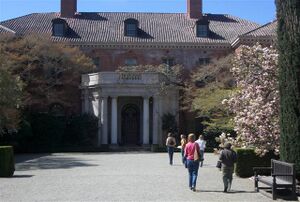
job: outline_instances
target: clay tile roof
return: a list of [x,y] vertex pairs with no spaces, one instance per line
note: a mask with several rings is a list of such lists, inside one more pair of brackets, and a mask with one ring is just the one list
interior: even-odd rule
[[268,23],[249,32],[244,34],[246,36],[258,37],[263,36],[269,36],[274,37],[278,34],[276,34],[277,26],[277,20],[274,21],[269,23]]
[[[185,13],[149,13],[103,12],[99,13],[83,12],[78,14],[73,18],[64,18],[70,28],[69,36],[65,37],[55,37],[51,36],[52,32],[52,19],[59,18],[59,13],[35,13],[9,20],[0,22],[0,25],[4,26],[12,30],[19,34],[29,34],[33,33],[42,34],[52,38],[55,41],[62,41],[74,43],[159,43],[164,43],[181,44],[185,43],[194,44],[200,43],[217,44],[231,43],[237,36],[242,35],[258,28],[258,24],[233,16],[220,14],[206,14],[205,16],[209,22],[209,27],[211,32],[209,37],[196,37],[195,19],[189,19]],[[124,19],[133,18],[139,21],[139,37],[130,37],[124,36]]]
[[4,26],[0,25],[0,34],[13,34],[14,36],[15,33],[16,32]]

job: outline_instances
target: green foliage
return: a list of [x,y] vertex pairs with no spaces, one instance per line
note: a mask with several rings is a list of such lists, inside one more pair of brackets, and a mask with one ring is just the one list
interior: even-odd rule
[[18,77],[14,77],[5,69],[3,69],[0,61],[0,135],[3,135],[4,132],[3,129],[14,129],[18,127],[19,119],[19,113],[18,109],[21,104],[22,88],[22,83],[19,79]]
[[[268,152],[265,156],[261,157],[256,154],[254,149],[244,149],[238,148],[234,150],[237,152],[237,162],[235,168],[235,172],[237,176],[242,177],[249,177],[254,175],[253,168],[256,167],[270,167],[271,165],[271,159],[278,159],[279,157],[280,156],[276,156],[273,152]],[[263,174],[267,174],[269,173],[265,173]]]
[[99,120],[95,116],[88,114],[84,114],[82,115],[73,117],[69,119],[64,137],[64,145],[72,145],[91,146],[96,146],[97,144],[98,121]]
[[228,133],[232,134],[233,138],[236,135],[232,127],[226,128],[228,127],[219,127],[218,125],[216,126],[210,126],[204,130],[203,134],[205,139],[207,143],[206,146],[212,148],[219,148],[219,142],[217,142],[217,138],[224,132],[224,133]]
[[[202,117],[204,116],[209,117],[210,121],[202,124],[213,127],[214,128],[223,128],[231,127],[230,118],[231,120],[232,116],[228,111],[222,104],[223,100],[230,97],[231,94],[235,92],[235,87],[236,85],[231,72],[230,71],[232,55],[227,56],[227,57],[216,60],[209,64],[203,67],[199,67],[192,72],[190,80],[186,82],[186,87],[184,90],[184,100],[183,100],[185,108],[193,112],[196,112],[197,115]],[[206,129],[209,130],[209,127]]]
[[70,117],[60,116],[60,117],[49,114],[33,113],[28,116],[24,118],[20,125],[20,130],[18,130],[18,133],[12,134],[6,134],[4,137],[6,138],[0,138],[0,145],[3,144],[14,145],[17,152],[49,152],[68,151],[68,147],[69,149],[81,147],[85,149],[84,147],[93,147],[97,145],[98,118],[92,115],[87,114],[76,116]]
[[9,146],[0,146],[0,177],[9,177],[13,176],[14,170],[15,172],[14,160],[14,156],[13,147]]
[[162,116],[162,129],[168,132],[176,133],[178,130],[176,119],[175,115],[168,113],[167,113]]
[[300,98],[300,1],[296,0],[276,0],[277,11],[278,27],[277,33],[278,37],[279,63],[280,105],[280,151],[281,159],[288,162],[295,163],[297,172],[300,177]]
[[39,111],[47,111],[49,106],[53,103],[60,103],[67,108],[74,108],[77,106],[77,102],[79,95],[79,91],[78,86],[80,83],[81,74],[91,72],[94,67],[91,59],[85,56],[78,48],[72,47],[62,43],[54,43],[44,38],[40,38],[36,36],[29,37],[16,37],[0,38],[0,53],[1,57],[0,64],[0,69],[9,70],[13,76],[18,77],[25,83],[23,105],[27,108],[34,106],[35,109]]

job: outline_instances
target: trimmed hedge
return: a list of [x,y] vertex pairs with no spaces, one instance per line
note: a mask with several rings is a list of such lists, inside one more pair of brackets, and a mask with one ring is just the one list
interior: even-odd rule
[[14,156],[13,147],[11,146],[0,146],[0,177],[9,177],[13,176],[14,170],[15,172],[14,161]]
[[[256,155],[254,149],[243,149],[239,148],[234,150],[237,152],[237,162],[235,168],[235,172],[237,176],[242,177],[249,177],[254,175],[253,168],[254,167],[270,167],[271,165],[271,159],[279,159],[279,156],[277,156],[272,152],[267,153],[265,156],[261,157]],[[265,173],[263,174],[267,174],[269,173]]]

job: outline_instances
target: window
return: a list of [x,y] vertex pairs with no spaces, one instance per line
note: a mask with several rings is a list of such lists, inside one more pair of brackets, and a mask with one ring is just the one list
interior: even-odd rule
[[165,64],[170,67],[175,65],[174,58],[163,58],[162,61],[163,64]]
[[199,24],[198,26],[197,24],[197,36],[200,37],[207,37],[208,35],[208,26],[207,25],[203,25]]
[[197,21],[196,24],[196,33],[197,37],[208,37],[209,35],[209,20],[208,22],[207,18],[204,17],[204,18]]
[[52,20],[52,35],[55,36],[64,36],[66,35],[68,26],[66,21],[63,19],[57,18]]
[[130,36],[134,37],[138,35],[138,21],[135,19],[128,19],[124,21],[124,31],[125,36]]
[[198,63],[200,65],[206,65],[210,63],[210,58],[199,58]]
[[125,65],[128,66],[136,66],[137,64],[137,60],[132,58],[127,59],[125,61]]
[[127,28],[126,33],[127,31],[127,36],[136,36],[136,31],[137,33],[136,29],[137,29],[135,24],[127,24]]
[[64,36],[64,25],[62,24],[54,24],[53,27],[53,35],[56,36]]
[[65,115],[65,111],[63,106],[62,105],[58,103],[56,103],[52,104],[49,108],[49,113],[53,115],[54,116],[58,116],[56,117],[60,116],[64,116]]
[[95,66],[96,66],[96,70],[100,70],[100,66],[101,62],[99,57],[96,57],[92,59]]

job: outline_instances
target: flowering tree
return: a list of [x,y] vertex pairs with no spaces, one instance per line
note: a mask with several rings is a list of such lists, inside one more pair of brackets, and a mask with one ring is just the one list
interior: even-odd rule
[[238,91],[229,99],[223,101],[235,115],[234,119],[235,129],[238,136],[237,141],[240,145],[239,146],[249,147],[250,146],[255,147],[257,153],[262,155],[272,150],[278,153],[279,149],[279,137],[280,133],[279,126],[279,102],[278,79],[278,74],[277,61],[278,55],[275,49],[271,48],[264,48],[258,44],[252,47],[242,46],[238,52],[231,70],[236,80]]

